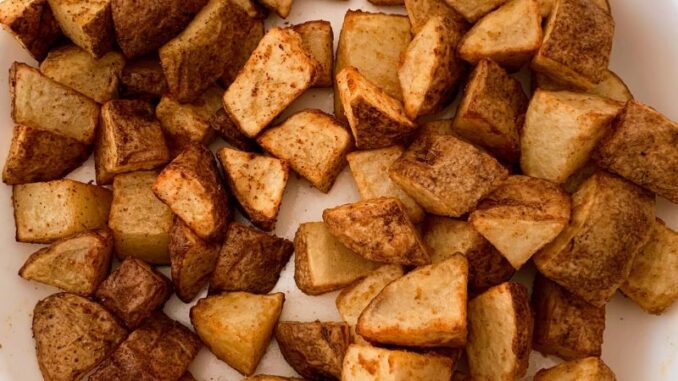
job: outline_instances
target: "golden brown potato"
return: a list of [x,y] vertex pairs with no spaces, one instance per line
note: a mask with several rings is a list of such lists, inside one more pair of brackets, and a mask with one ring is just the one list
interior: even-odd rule
[[650,107],[633,100],[628,102],[620,115],[613,123],[613,132],[604,138],[597,151],[596,162],[599,166],[610,171],[618,174],[627,179],[668,199],[674,203],[678,203],[678,153],[675,148],[678,140],[678,124]]
[[138,326],[156,310],[160,309],[172,294],[172,282],[165,276],[138,258],[130,258],[125,259],[106,279],[97,290],[95,296],[99,302],[123,321],[126,326],[133,329]]
[[491,192],[502,181],[508,177],[508,171],[490,155],[468,143],[450,135],[427,134],[417,138],[399,159],[394,162],[389,171],[392,180],[413,198],[429,213],[453,217],[458,217],[474,209],[480,199]]
[[445,0],[449,6],[450,6],[466,18],[468,21],[473,23],[500,6],[508,0]]
[[418,232],[408,217],[401,202],[397,198],[389,197],[382,197],[327,209],[323,213],[323,219],[327,226],[328,231],[351,250],[369,260],[386,263],[409,265],[424,265],[431,262],[429,253]]
[[[234,48],[235,50],[226,65],[224,72],[220,78],[222,84],[226,89],[232,83],[253,52],[256,48],[263,37],[265,33],[263,20],[258,19],[253,21],[252,25],[243,40],[240,41]],[[243,0],[243,3],[250,4],[255,4],[250,0]],[[250,15],[250,17],[256,17],[251,15]]]
[[590,0],[560,0],[555,3],[547,24],[542,44],[532,60],[531,68],[536,71],[541,72],[560,82],[570,84],[585,89],[591,89],[603,80],[607,72],[612,43],[614,28],[614,21],[608,13]]
[[16,240],[20,242],[43,243],[49,243],[85,231],[105,227],[107,222],[111,203],[111,191],[105,188],[68,179],[45,182],[33,183],[14,186],[12,197],[16,227]]
[[507,282],[491,288],[470,301],[468,308],[469,320],[469,335],[466,350],[470,373],[474,380],[512,381],[525,375],[527,370],[532,341],[533,319],[530,309],[527,290],[522,285],[512,282]]
[[304,47],[319,64],[316,74],[316,78],[312,87],[332,87],[333,83],[332,75],[334,62],[333,51],[334,46],[333,41],[334,36],[330,22],[323,20],[315,20],[296,25],[292,28],[301,36]]
[[186,371],[188,367],[197,354],[202,345],[198,337],[185,326],[169,318],[160,311],[145,320],[143,324],[129,335],[125,341],[117,348],[113,354],[100,364],[90,376],[89,380],[94,381],[133,381],[138,380],[171,381],[179,379]]
[[571,222],[558,237],[534,256],[534,262],[538,270],[548,278],[556,282],[592,305],[600,307],[608,302],[630,273],[633,259],[650,237],[653,228],[655,206],[654,195],[622,179],[604,172],[598,172],[584,182],[573,196],[573,208]]
[[379,266],[379,264],[368,260],[351,251],[331,235],[325,223],[321,222],[309,222],[300,224],[294,238],[295,254],[295,273],[294,277],[298,288],[303,292],[310,295],[316,295],[343,288],[355,280],[363,277]]
[[546,369],[542,369],[534,376],[534,381],[616,381],[616,377],[610,368],[598,357],[588,357],[588,358],[566,362],[560,364],[556,366]]
[[37,358],[43,378],[49,381],[74,381],[82,378],[101,361],[114,351],[117,345],[124,340],[127,332],[106,309],[86,298],[68,293],[58,293],[50,296],[38,302],[33,312],[32,330],[36,345]]
[[528,100],[519,81],[512,77],[496,63],[487,59],[481,59],[473,71],[467,83],[453,123],[453,132],[473,143],[485,148],[502,160],[514,162],[520,158],[520,134],[523,118],[528,106]]
[[203,146],[191,145],[162,170],[153,186],[153,192],[162,201],[177,215],[202,239],[219,241],[223,236],[230,217],[230,212],[227,197],[212,153]]
[[275,338],[285,359],[300,375],[311,380],[337,380],[341,379],[342,362],[346,351],[350,343],[350,331],[347,324],[336,322],[308,322],[280,321],[275,328]]
[[[634,98],[632,93],[620,77],[612,71],[607,70],[602,81],[592,88],[585,92],[621,102],[626,102]],[[538,88],[543,90],[552,91],[573,91],[575,92],[583,90],[571,85],[561,83],[551,78],[545,74],[533,71],[531,84],[534,92]]]
[[293,115],[281,124],[265,131],[257,138],[257,142],[270,154],[280,159],[287,161],[294,170],[309,181],[315,187],[325,193],[329,192],[337,176],[345,166],[347,152],[352,149],[352,141],[350,133],[334,117],[319,110],[307,109]]
[[0,21],[17,40],[36,60],[40,61],[44,58],[51,47],[62,35],[61,30],[46,0],[6,0],[0,4]]
[[292,242],[276,236],[266,234],[244,225],[234,222],[229,225],[217,262],[216,267],[210,279],[209,286],[210,293],[222,291],[244,291],[257,294],[267,294],[274,288],[280,277],[280,273],[289,260],[294,250]]
[[344,359],[342,371],[342,381],[367,381],[402,380],[450,381],[455,361],[446,356],[431,354],[422,354],[400,350],[392,350],[363,345],[352,344],[348,349]]
[[209,121],[210,127],[229,144],[240,150],[250,152],[254,152],[259,150],[256,142],[245,135],[234,123],[222,107],[213,114]]
[[121,82],[123,89],[123,97],[128,98],[139,98],[151,100],[157,100],[168,91],[168,85],[158,58],[146,58],[133,61],[126,64],[121,75]]
[[281,313],[285,297],[283,293],[279,293],[264,295],[258,295],[241,292],[233,292],[208,297],[199,300],[197,304],[191,308],[190,315],[191,321],[197,333],[203,341],[217,357],[241,373],[247,376],[252,375],[265,352],[271,339],[275,325]]
[[436,16],[443,16],[447,22],[449,22],[451,27],[455,28],[461,33],[465,33],[468,28],[468,24],[462,15],[452,8],[443,0],[404,0],[404,2],[411,25],[412,33],[417,34],[429,19]]
[[62,0],[48,0],[50,7],[64,34],[75,44],[87,51],[96,58],[100,57],[112,49],[114,34],[113,25],[111,15],[111,0],[92,0],[84,1]]
[[279,16],[284,19],[289,15],[294,0],[260,0],[260,3],[269,9],[273,11]]

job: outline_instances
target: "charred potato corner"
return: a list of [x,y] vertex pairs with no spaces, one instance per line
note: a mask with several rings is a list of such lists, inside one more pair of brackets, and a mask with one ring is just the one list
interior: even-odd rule
[[[225,379],[260,381],[521,381],[614,381],[616,369],[603,362],[607,303],[620,291],[632,307],[657,316],[670,311],[678,296],[678,227],[655,216],[655,206],[678,201],[678,122],[634,98],[630,89],[609,66],[615,23],[607,0],[370,0],[380,11],[347,10],[340,24],[301,14],[292,0],[0,0],[0,23],[39,64],[15,62],[8,69],[9,107],[13,123],[1,178],[10,191],[16,242],[35,245],[15,269],[25,286],[52,291],[35,305],[31,318],[36,362],[45,381],[190,381],[211,379],[228,367]],[[540,370],[530,360],[533,350],[560,362]],[[323,197],[323,210],[311,209],[309,197]],[[286,361],[291,368],[278,368],[270,361]]]

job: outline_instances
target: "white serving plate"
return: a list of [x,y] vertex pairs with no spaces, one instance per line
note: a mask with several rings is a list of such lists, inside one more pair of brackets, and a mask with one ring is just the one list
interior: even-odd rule
[[[678,119],[678,0],[610,0],[616,24],[616,29],[611,68],[623,78],[637,99],[654,107],[674,120]],[[33,308],[37,301],[58,290],[21,279],[16,273],[29,254],[42,246],[14,242],[15,233],[11,202],[11,187],[1,184],[0,189],[0,278],[0,381],[41,379],[35,355],[30,326]],[[619,381],[661,381],[678,380],[678,306],[659,317],[646,314],[619,293],[608,306],[603,359],[616,373]],[[328,207],[359,200],[359,196],[349,172],[345,169],[329,194],[322,194],[296,175],[292,175],[285,194],[275,233],[291,240],[300,222],[321,220],[322,210]],[[359,9],[392,13],[404,13],[403,7],[376,7],[364,0],[296,0],[287,21],[271,16],[268,25],[289,25],[309,20],[324,19],[332,22],[336,45],[346,9]],[[275,290],[287,294],[281,320],[340,320],[334,304],[336,292],[317,297],[310,297],[300,292],[293,282],[293,258],[285,269]],[[0,38],[0,166],[4,166],[5,157],[10,144],[13,125],[10,114],[7,71],[14,60],[36,64],[18,45],[9,34],[2,32]],[[212,355],[207,349],[203,349],[190,368],[198,380],[225,381],[242,380],[242,376]],[[332,93],[326,89],[312,89],[286,111],[283,117],[303,108],[319,108],[332,113]],[[292,376],[296,373],[287,365],[273,340],[256,373]],[[167,314],[189,326],[188,310],[190,306],[173,297],[164,307]],[[657,214],[674,229],[678,229],[678,206],[658,199]],[[557,363],[556,358],[546,358],[533,351],[526,380],[531,380],[537,369]],[[94,180],[93,164],[91,160],[68,176],[81,181]],[[524,273],[519,278],[529,279]]]

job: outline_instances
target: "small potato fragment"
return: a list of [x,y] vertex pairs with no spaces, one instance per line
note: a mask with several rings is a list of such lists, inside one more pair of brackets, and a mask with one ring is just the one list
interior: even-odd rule
[[279,16],[284,19],[289,15],[294,0],[260,0],[260,3],[269,9],[273,11]]
[[201,339],[217,357],[244,375],[252,375],[265,352],[271,339],[275,325],[281,313],[285,297],[283,293],[277,293],[265,295],[258,295],[241,292],[232,292],[208,297],[199,300],[197,304],[191,308],[190,315],[191,321]]
[[54,16],[46,0],[5,0],[0,5],[0,24],[5,25],[7,29],[28,52],[34,58],[39,62],[43,59],[53,44],[62,36],[61,29]]
[[127,62],[121,75],[121,83],[123,88],[122,95],[125,98],[138,98],[150,100],[154,100],[158,99],[168,91],[168,85],[158,58],[148,58]]
[[430,255],[418,232],[408,217],[401,202],[397,198],[389,197],[382,197],[326,209],[323,213],[323,219],[327,226],[328,231],[351,250],[369,260],[386,263],[409,265],[424,265],[430,263]]
[[[263,20],[257,19],[253,21],[253,23],[243,41],[239,41],[238,45],[234,47],[235,51],[227,63],[224,72],[220,78],[221,83],[226,89],[232,83],[253,52],[256,48],[263,37],[265,33],[264,23]],[[242,2],[250,5],[255,4],[250,0],[243,0]]]
[[43,243],[49,243],[88,230],[102,228],[106,226],[112,199],[111,191],[105,188],[68,179],[45,182],[33,183],[14,186],[12,197],[16,227],[16,240],[20,242]]
[[[634,98],[630,90],[620,77],[612,71],[607,70],[602,81],[592,88],[587,90],[587,93],[614,100],[621,102],[626,102]],[[532,85],[534,92],[538,88],[543,90],[552,91],[583,91],[575,86],[561,83],[551,78],[545,74],[537,72],[532,72]]]
[[542,369],[534,376],[534,381],[616,381],[616,377],[610,368],[598,357],[590,357],[582,359],[565,362],[547,369]]
[[112,49],[114,34],[114,30],[111,15],[111,0],[48,0],[50,7],[64,34],[76,45],[82,48],[88,52],[93,56],[99,58]]
[[311,380],[337,380],[341,379],[342,362],[346,351],[350,343],[350,331],[347,324],[336,322],[308,322],[280,321],[275,328],[275,338],[285,359],[300,375]]
[[446,356],[431,354],[422,354],[400,350],[394,350],[354,344],[349,346],[343,361],[342,376],[342,381],[386,381],[409,380],[446,381],[451,379],[454,361]]
[[229,144],[238,149],[243,151],[252,152],[258,151],[258,147],[255,141],[246,136],[234,123],[222,107],[213,114],[209,121],[210,127],[222,138]]
[[323,20],[315,20],[296,25],[292,28],[301,36],[304,47],[319,64],[315,81],[312,87],[332,87],[333,83],[332,73],[334,64],[333,49],[334,46],[333,41],[334,36],[330,22]]
[[450,6],[466,18],[469,22],[474,23],[490,12],[507,2],[507,0],[445,0],[449,6]]
[[412,33],[417,34],[430,18],[437,16],[442,16],[455,28],[461,33],[465,33],[468,28],[468,24],[462,15],[458,13],[455,9],[451,7],[443,0],[404,0],[404,2],[411,25]]
[[36,345],[37,358],[43,378],[50,381],[74,381],[82,378],[101,361],[112,353],[118,344],[124,340],[127,332],[108,311],[98,304],[86,298],[68,293],[58,293],[50,296],[38,302],[33,312],[32,330]]

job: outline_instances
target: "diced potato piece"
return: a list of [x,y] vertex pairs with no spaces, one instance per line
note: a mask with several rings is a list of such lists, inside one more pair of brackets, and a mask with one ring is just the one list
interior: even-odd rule
[[319,64],[315,81],[312,87],[332,87],[333,83],[332,72],[333,74],[334,56],[333,31],[330,22],[323,20],[315,20],[296,25],[292,28],[301,36],[304,47]]
[[299,34],[290,29],[272,28],[263,38],[245,65],[224,95],[223,100],[226,111],[243,132],[250,137],[255,137],[293,101],[312,85],[318,70],[318,62],[312,58],[303,46],[303,42]]
[[423,347],[461,347],[466,344],[467,334],[467,315],[466,311],[467,299],[468,264],[466,258],[459,253],[439,263],[418,268],[384,287],[380,293],[375,297],[360,315],[356,329],[357,333],[368,340],[384,344]]
[[113,25],[111,15],[111,0],[48,0],[50,7],[64,34],[75,44],[87,51],[92,55],[96,57],[100,57],[111,50],[114,37]]
[[653,228],[655,206],[654,195],[622,179],[604,172],[598,172],[584,182],[573,196],[573,208],[571,222],[558,237],[534,256],[534,262],[538,270],[543,274],[594,306],[603,306],[608,302],[630,273],[633,259],[650,237]]
[[[265,33],[263,20],[258,19],[253,21],[252,25],[243,40],[239,41],[238,45],[234,47],[235,51],[227,63],[223,74],[220,79],[222,84],[226,88],[231,84],[250,57],[252,53],[256,48],[263,37]],[[252,1],[248,0],[243,1],[251,5]]]
[[0,24],[5,25],[7,29],[28,52],[34,58],[39,61],[43,59],[51,47],[62,35],[61,30],[46,0],[6,0],[0,4]]
[[226,175],[230,188],[252,223],[263,230],[270,231],[274,229],[283,195],[287,184],[289,168],[288,162],[271,157],[250,153],[228,148],[223,148],[218,151],[217,155]]
[[451,27],[456,29],[459,33],[465,33],[468,28],[468,25],[464,17],[451,7],[443,0],[404,0],[405,5],[410,22],[413,34],[417,34],[430,18],[437,16],[443,16],[447,22],[449,22]]
[[466,18],[468,21],[473,23],[500,6],[508,0],[445,0],[449,6],[450,6]]
[[153,192],[162,201],[169,206],[173,213],[177,215],[202,239],[220,241],[225,232],[230,216],[229,204],[214,157],[210,151],[203,146],[194,146],[189,147],[164,168],[157,178],[153,186]]
[[458,217],[474,209],[480,199],[491,192],[502,181],[508,177],[508,171],[490,155],[468,143],[450,135],[427,134],[417,138],[399,159],[394,162],[389,172],[391,178],[429,213],[453,217]]
[[74,139],[84,144],[90,144],[94,141],[99,115],[99,105],[89,98],[44,76],[36,69],[22,63],[14,63],[10,69],[10,91],[12,106],[12,118],[16,123],[48,131]]
[[274,288],[280,277],[280,273],[289,260],[294,250],[293,243],[285,239],[263,233],[245,225],[234,222],[229,225],[219,256],[216,267],[211,277],[210,284],[210,293],[222,291],[244,291],[257,294],[267,294]]
[[324,210],[323,219],[327,226],[328,231],[351,250],[369,260],[386,263],[409,265],[425,265],[431,262],[429,253],[417,230],[408,217],[401,202],[397,198],[389,197],[381,197]]
[[630,101],[626,105],[619,117],[613,122],[613,132],[604,138],[599,147],[596,157],[596,163],[603,168],[618,174],[627,179],[668,199],[674,203],[678,203],[678,152],[675,145],[678,140],[678,124],[650,107],[635,101]]
[[[621,102],[626,102],[634,98],[630,90],[619,76],[610,70],[607,70],[602,81],[586,92],[595,95]],[[537,72],[532,72],[532,84],[533,90],[540,89],[550,91],[583,91],[575,86],[564,84],[552,79],[545,74]]]
[[275,325],[281,313],[285,297],[283,293],[279,293],[264,295],[257,295],[241,292],[234,292],[212,296],[199,300],[197,304],[191,308],[190,316],[192,323],[200,337],[216,356],[241,373],[247,376],[253,374],[258,364],[265,352],[272,336]]
[[153,194],[152,187],[157,177],[157,172],[148,171],[146,172],[134,172],[115,176],[113,184],[113,196],[108,224],[113,231],[115,252],[118,258],[135,257],[152,264],[170,264],[168,248],[170,230],[172,226],[173,216],[169,207],[162,202]]
[[294,0],[260,0],[260,3],[269,9],[273,11],[279,16],[284,19],[289,15]]
[[365,259],[354,253],[332,236],[323,222],[310,222],[301,224],[296,232],[294,241],[295,253],[295,281],[299,289],[310,295],[316,295],[343,288],[357,279],[364,277],[379,266],[379,264]]
[[481,59],[472,73],[468,81],[453,123],[453,129],[456,134],[471,142],[487,149],[499,158],[511,162],[517,161],[520,156],[520,133],[524,114],[527,110],[528,100],[519,81],[512,77],[496,63],[487,59]]
[[260,150],[255,140],[249,138],[237,127],[222,107],[213,114],[209,121],[210,127],[229,144],[240,150],[251,152]]
[[325,193],[329,192],[337,176],[345,166],[347,153],[352,147],[351,135],[346,130],[335,118],[319,110],[310,109],[302,111],[291,116],[281,124],[264,132],[257,138],[257,142],[268,152],[277,158],[287,161],[294,170],[309,181],[315,187]]
[[123,97],[139,98],[151,100],[157,100],[168,91],[168,85],[158,58],[146,58],[126,63],[121,76],[121,81],[123,89]]
[[468,310],[469,320],[469,335],[466,350],[471,375],[474,380],[512,381],[525,375],[527,370],[532,341],[533,319],[530,309],[527,290],[522,285],[512,282],[507,282],[489,289],[469,302]]
[[18,242],[49,243],[87,230],[101,228],[106,226],[111,204],[111,191],[104,188],[67,179],[45,182],[33,183],[14,186],[12,198],[16,225],[16,238]]
[[432,354],[421,354],[400,350],[394,350],[354,344],[349,347],[344,358],[342,372],[342,381],[386,381],[409,380],[447,381],[451,379],[454,362],[449,357]]
[[134,328],[138,326],[156,310],[160,309],[172,294],[172,285],[170,280],[161,273],[137,258],[127,258],[121,264],[101,285],[96,292],[96,299],[125,323],[127,327]]
[[611,51],[614,28],[613,17],[590,0],[559,0],[554,5],[547,23],[543,41],[531,64],[533,70],[544,73],[556,80],[586,89],[591,89],[604,80],[607,70]]
[[623,107],[621,103],[608,99],[586,94],[567,92],[553,92],[537,90],[531,100],[526,115],[521,140],[521,168],[526,175],[546,179],[556,183],[563,183],[575,172],[588,162],[593,150],[609,128],[611,122]]
[[616,381],[616,377],[610,368],[598,357],[589,357],[584,359],[565,362],[551,368],[545,369],[541,369],[535,376],[534,381]]

